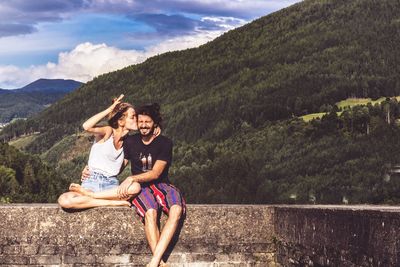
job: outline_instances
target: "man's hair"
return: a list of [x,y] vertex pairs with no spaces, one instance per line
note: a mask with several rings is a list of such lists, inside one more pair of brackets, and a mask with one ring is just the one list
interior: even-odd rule
[[108,123],[112,128],[117,129],[118,127],[118,121],[119,119],[123,119],[126,115],[126,111],[130,108],[134,108],[131,104],[123,102],[116,105],[112,111],[108,116]]
[[146,115],[150,117],[154,121],[155,125],[161,127],[162,118],[160,112],[160,105],[157,103],[152,103],[154,104],[150,104],[144,105],[138,108],[136,111],[137,116],[142,115]]

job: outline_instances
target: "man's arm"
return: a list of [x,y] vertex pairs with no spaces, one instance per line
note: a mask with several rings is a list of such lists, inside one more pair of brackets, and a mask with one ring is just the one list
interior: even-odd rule
[[149,182],[158,179],[164,170],[167,165],[167,162],[162,160],[156,160],[152,170],[140,174],[134,175],[128,177],[122,182],[117,191],[119,197],[124,198],[125,198],[129,196],[128,191],[129,188],[133,182],[143,183],[145,182]]
[[149,182],[158,179],[164,170],[167,165],[167,162],[165,161],[160,160],[156,160],[152,170],[139,174],[130,176],[126,179],[130,178],[132,181],[132,182],[136,182],[140,183]]

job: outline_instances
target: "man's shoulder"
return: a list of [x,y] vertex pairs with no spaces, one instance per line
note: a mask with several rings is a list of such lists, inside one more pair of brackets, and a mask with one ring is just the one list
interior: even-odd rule
[[157,138],[160,143],[164,143],[173,145],[172,144],[172,140],[169,138],[163,135],[159,135]]

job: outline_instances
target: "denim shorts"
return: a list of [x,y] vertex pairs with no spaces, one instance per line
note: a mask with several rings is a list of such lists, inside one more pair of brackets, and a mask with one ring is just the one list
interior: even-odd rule
[[106,176],[100,173],[95,172],[91,172],[91,173],[90,177],[84,180],[81,185],[84,188],[93,192],[97,192],[106,190],[114,188],[119,186],[119,182],[116,176]]

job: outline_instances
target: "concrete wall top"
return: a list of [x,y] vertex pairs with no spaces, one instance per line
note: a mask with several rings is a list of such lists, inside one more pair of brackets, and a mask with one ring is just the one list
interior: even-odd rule
[[[188,205],[187,217],[179,237],[165,256],[171,266],[214,266],[317,266],[400,266],[400,206],[350,205]],[[19,266],[23,265],[42,266],[50,265],[61,266],[144,266],[151,256],[145,237],[143,226],[133,210],[125,207],[105,207],[70,213],[62,210],[55,204],[0,204],[0,266]],[[161,224],[166,220],[164,215]]]

